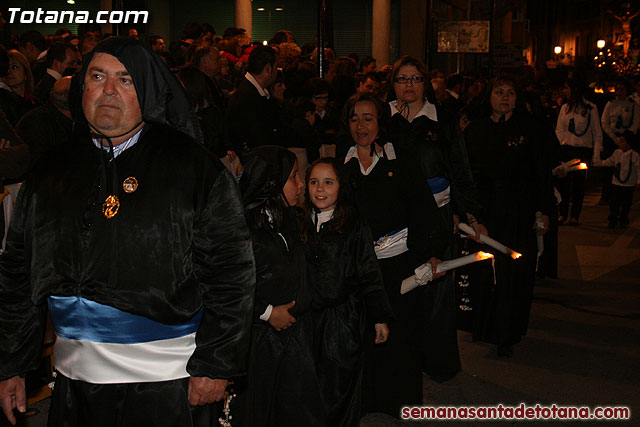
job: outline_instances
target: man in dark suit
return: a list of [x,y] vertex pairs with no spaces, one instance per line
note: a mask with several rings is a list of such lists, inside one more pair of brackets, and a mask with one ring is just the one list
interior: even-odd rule
[[465,105],[464,101],[460,97],[464,80],[463,76],[456,73],[447,77],[446,82],[446,90],[447,96],[442,102],[443,107],[451,114],[457,117],[460,111]]
[[51,90],[55,82],[60,79],[67,69],[77,67],[80,61],[79,55],[77,51],[73,46],[64,44],[53,44],[46,53],[46,61],[47,67],[46,74],[40,82],[39,81],[34,90],[33,96],[38,99],[44,104],[49,100]]
[[239,84],[238,88],[229,100],[225,118],[231,148],[237,152],[259,146],[266,145],[283,145],[282,136],[282,127],[278,112],[277,106],[267,90],[275,81],[277,75],[275,50],[267,46],[258,46],[250,53],[245,79]]
[[29,147],[30,167],[34,165],[42,155],[71,139],[73,123],[68,100],[72,77],[66,76],[58,80],[52,88],[49,102],[25,114],[16,126],[16,130]]

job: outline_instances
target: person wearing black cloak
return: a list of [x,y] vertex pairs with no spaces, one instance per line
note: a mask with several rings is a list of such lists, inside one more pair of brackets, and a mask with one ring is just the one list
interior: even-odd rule
[[[477,192],[471,175],[466,151],[456,116],[450,115],[435,98],[435,93],[428,79],[428,69],[418,60],[407,55],[395,62],[390,78],[398,100],[390,102],[391,120],[389,135],[399,158],[417,163],[422,175],[420,180],[435,198],[441,220],[447,230],[454,230],[454,214],[472,226],[477,235],[488,233],[481,223]],[[442,382],[452,378],[461,370],[457,339],[455,288],[451,274],[429,285],[426,291],[428,317],[423,342],[423,369],[434,380]],[[445,259],[453,258],[454,231],[450,231],[448,247],[443,255]]]
[[310,314],[312,296],[308,281],[302,233],[302,213],[295,205],[302,193],[303,184],[299,177],[296,155],[282,147],[266,145],[243,152],[240,156],[244,168],[241,173],[240,186],[244,201],[245,214],[252,238],[256,267],[256,289],[248,375],[236,382],[236,396],[230,404],[234,425],[247,426],[325,426],[324,409],[312,354],[313,323]]
[[38,365],[48,306],[57,336],[54,353],[57,375],[49,412],[49,425],[80,426],[144,425],[167,426],[212,425],[216,418],[213,402],[223,398],[228,379],[244,373],[248,347],[255,272],[250,240],[235,179],[195,138],[197,125],[180,84],[158,56],[133,39],[110,38],[99,45],[85,57],[83,69],[73,80],[71,97],[76,129],[73,141],[41,161],[26,180],[16,202],[5,253],[0,258],[0,399],[5,415],[15,424],[14,409],[25,412],[24,374]]
[[[344,112],[345,124],[348,128],[354,145],[350,148],[345,159],[346,182],[353,188],[355,206],[370,226],[374,242],[374,248],[383,277],[384,285],[395,320],[389,325],[390,335],[386,343],[374,346],[373,339],[365,339],[365,364],[363,380],[363,413],[382,412],[399,418],[401,406],[422,405],[422,341],[426,323],[426,294],[428,286],[421,286],[404,295],[400,293],[402,280],[413,275],[416,268],[430,260],[434,267],[446,247],[446,232],[443,228],[434,198],[420,180],[420,172],[415,165],[396,156],[393,144],[384,141],[384,109],[379,99],[369,94],[356,94],[348,100]],[[436,279],[444,274],[435,274]]]
[[314,344],[317,372],[327,410],[327,425],[336,427],[359,426],[361,415],[362,380],[364,361],[365,340],[375,340],[375,345],[386,342],[389,332],[387,325],[393,316],[384,287],[382,275],[375,255],[370,228],[351,204],[349,186],[345,179],[344,172],[335,158],[322,158],[312,164],[307,175],[307,186],[306,199],[311,211],[306,223],[306,251],[313,293]]
[[[537,255],[536,238],[536,211],[543,215],[543,223],[537,232],[543,235],[549,228],[548,213],[554,208],[549,161],[543,157],[547,151],[541,140],[542,132],[525,109],[516,108],[516,83],[510,77],[499,77],[489,87],[482,105],[482,113],[465,128],[465,136],[473,175],[478,187],[484,211],[483,215],[494,239],[523,255],[518,260],[492,250],[495,256],[495,278],[489,266],[470,266],[471,298],[473,304],[474,320],[473,339],[497,344],[498,355],[508,357],[512,355],[514,344],[518,343],[527,330],[533,292],[535,267]],[[477,249],[489,250],[485,247]]]

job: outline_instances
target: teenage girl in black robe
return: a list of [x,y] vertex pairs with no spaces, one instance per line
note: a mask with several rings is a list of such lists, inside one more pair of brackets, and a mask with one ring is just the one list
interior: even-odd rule
[[375,325],[375,344],[387,341],[389,331],[387,324],[391,317],[391,309],[384,289],[383,280],[373,248],[373,240],[370,229],[347,200],[347,184],[335,158],[322,158],[313,163],[307,175],[307,198],[311,211],[307,232],[307,254],[313,293],[313,315],[315,326],[315,340],[317,372],[327,410],[327,426],[360,426],[363,361],[365,340],[373,341],[374,326],[366,322],[366,315]]
[[[419,178],[420,172],[410,164],[396,158],[393,145],[379,138],[384,111],[379,100],[368,94],[358,94],[350,98],[345,108],[345,117],[354,145],[348,152],[345,161],[347,180],[353,187],[355,204],[359,212],[371,227],[376,253],[383,276],[384,284],[394,315],[394,321],[390,326],[390,337],[386,343],[374,346],[373,341],[365,343],[365,372],[363,382],[363,408],[365,413],[383,412],[398,418],[403,405],[422,405],[422,369],[421,346],[426,318],[426,286],[422,286],[404,295],[399,294],[402,280],[413,275],[415,269],[435,256],[441,256],[447,243],[433,196]],[[438,262],[434,257],[431,264]]]
[[248,377],[237,387],[237,397],[233,400],[231,409],[233,425],[248,426],[324,426],[324,412],[312,354],[313,323],[309,312],[311,305],[311,292],[307,282],[307,274],[301,224],[301,211],[294,206],[304,187],[298,175],[296,155],[282,147],[262,146],[242,154],[244,168],[240,184],[245,206],[245,216],[251,233],[256,266],[256,289]]

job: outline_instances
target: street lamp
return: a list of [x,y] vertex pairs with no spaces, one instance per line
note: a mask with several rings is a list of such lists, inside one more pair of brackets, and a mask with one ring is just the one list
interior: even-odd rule
[[558,55],[562,52],[562,47],[560,46],[555,46],[554,48],[554,52],[557,56]]
[[606,43],[605,40],[601,39],[597,41],[597,47],[598,49],[602,49],[604,48]]

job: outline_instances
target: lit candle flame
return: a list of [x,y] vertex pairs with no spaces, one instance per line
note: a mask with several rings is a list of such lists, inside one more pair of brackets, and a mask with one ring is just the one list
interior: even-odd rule
[[480,251],[482,252],[479,252],[480,259],[483,260],[487,259],[494,258],[494,255],[490,253]]
[[579,169],[584,170],[588,169],[588,167],[586,163],[580,163],[578,167]]
[[521,253],[514,252],[510,255],[514,260],[519,258],[523,256],[522,255]]

